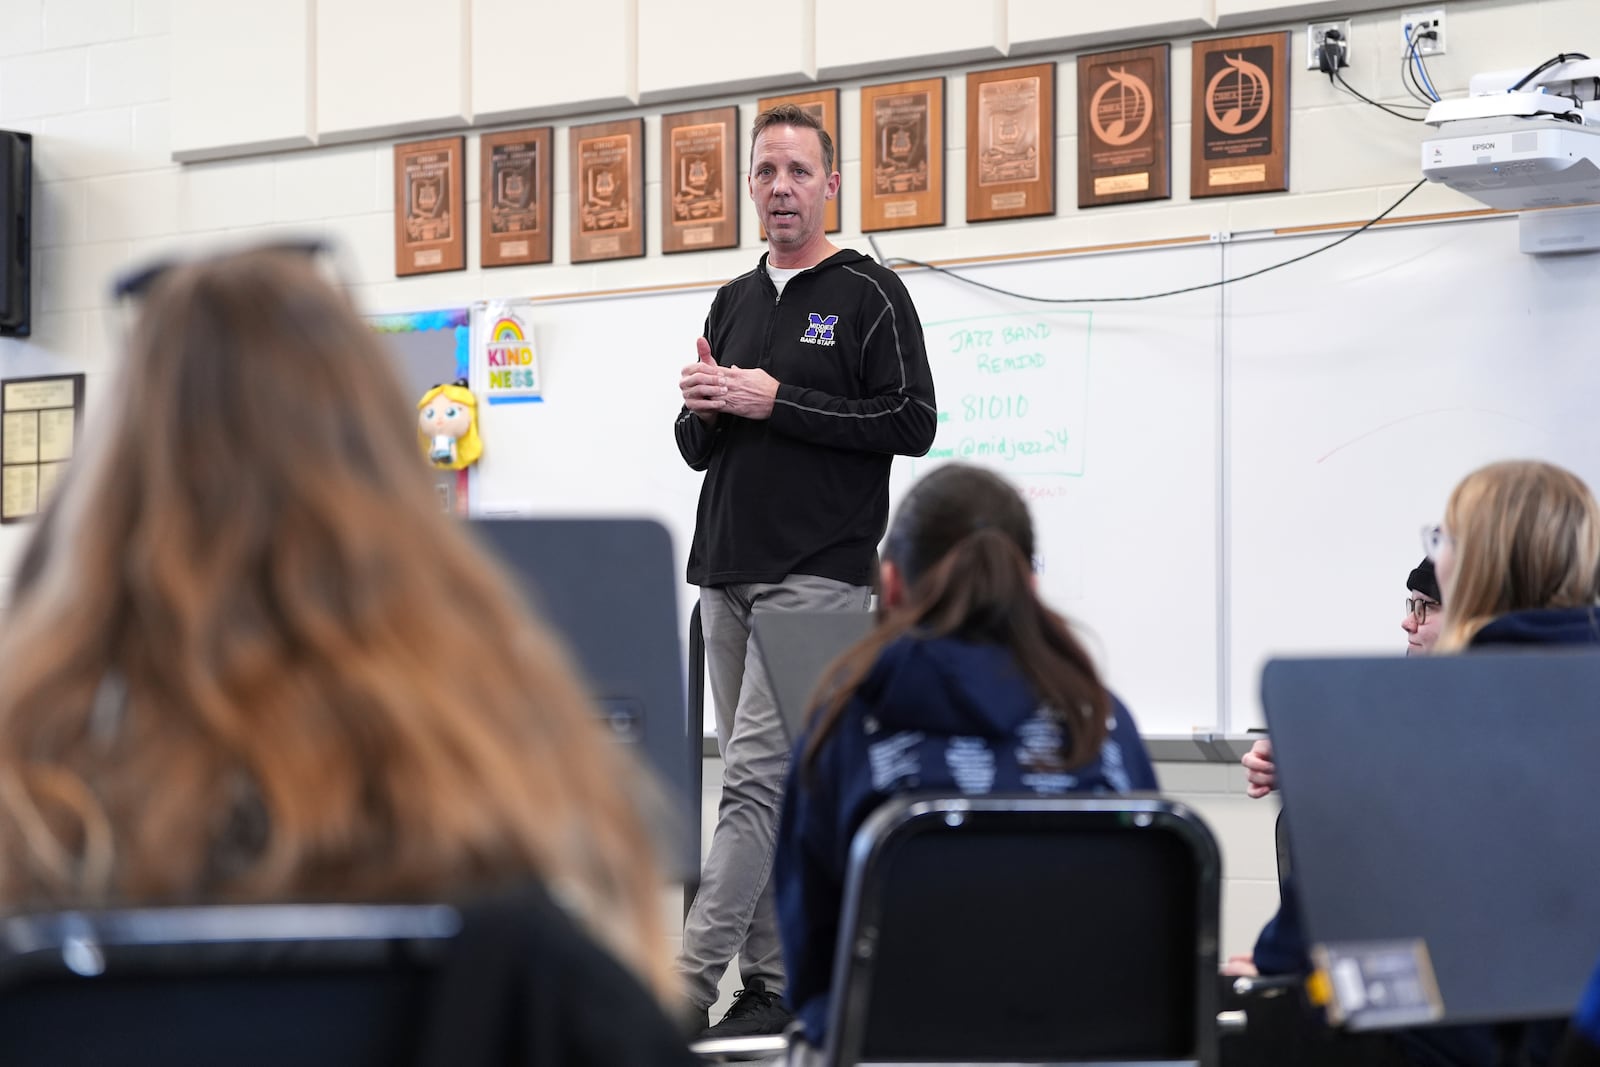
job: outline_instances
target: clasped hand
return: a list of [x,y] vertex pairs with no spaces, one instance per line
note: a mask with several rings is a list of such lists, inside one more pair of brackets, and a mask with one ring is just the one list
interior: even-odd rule
[[697,362],[684,367],[680,376],[680,389],[685,407],[706,422],[714,421],[716,415],[723,412],[751,419],[764,419],[770,416],[779,383],[763,370],[719,366],[712,357],[709,344],[704,337],[697,340]]

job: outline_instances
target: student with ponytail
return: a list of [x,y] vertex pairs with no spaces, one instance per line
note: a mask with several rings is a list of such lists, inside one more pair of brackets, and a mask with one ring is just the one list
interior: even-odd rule
[[1032,566],[1035,533],[1024,501],[1004,479],[980,468],[948,464],[925,477],[906,495],[887,537],[882,566],[879,626],[831,667],[820,688],[813,719],[791,765],[774,873],[790,1000],[810,1045],[824,1043],[835,943],[850,844],[856,829],[885,798],[900,793],[966,794],[1154,791],[1158,788],[1152,764],[1126,709],[1103,685],[1089,656],[1063,619],[1038,599]]

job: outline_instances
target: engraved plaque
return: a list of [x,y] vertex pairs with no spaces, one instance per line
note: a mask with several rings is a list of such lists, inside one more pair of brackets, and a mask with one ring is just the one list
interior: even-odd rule
[[551,207],[552,197],[552,129],[546,127],[483,135],[480,143],[481,259],[483,268],[551,262],[553,255]]
[[1194,42],[1193,49],[1193,91],[1191,197],[1199,197],[1287,190],[1289,100],[1288,53],[1290,35],[1284,32]]
[[967,220],[971,222],[1054,214],[1054,63],[971,73],[967,77]]
[[862,228],[864,232],[943,224],[943,78],[861,88],[863,177]]
[[464,138],[455,137],[394,146],[395,192],[396,276],[465,269],[466,249],[464,198]]
[[[834,170],[839,170],[842,150],[840,140],[838,112],[839,89],[834,88],[807,92],[760,98],[757,105],[758,113],[783,103],[793,103],[817,119],[829,135],[835,149]],[[835,233],[841,229],[840,216],[843,188],[841,184],[840,194],[826,204],[824,210],[824,233]],[[766,235],[763,227],[759,233],[764,241]]]
[[1170,147],[1169,46],[1164,45],[1081,56],[1078,61],[1079,137],[1078,202],[1080,208],[1116,203],[1170,198]]
[[635,119],[572,128],[570,132],[570,158],[572,233],[571,261],[580,262],[642,256],[644,252],[643,185],[643,119]]
[[662,145],[663,253],[737,247],[738,242],[737,132],[737,108],[731,107],[662,116]]

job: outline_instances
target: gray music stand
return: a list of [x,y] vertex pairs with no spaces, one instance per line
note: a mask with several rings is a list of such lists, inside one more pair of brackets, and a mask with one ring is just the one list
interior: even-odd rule
[[1297,893],[1312,954],[1332,980],[1330,1021],[1355,1029],[1384,1029],[1430,1023],[1487,1023],[1570,1015],[1600,952],[1600,909],[1593,906],[1600,879],[1600,820],[1594,816],[1600,748],[1600,654],[1528,652],[1403,659],[1274,660],[1263,671],[1262,693],[1276,757]]
[[667,810],[655,804],[657,846],[670,877],[685,883],[699,880],[699,773],[701,726],[688,720],[678,619],[678,578],[669,531],[651,519],[491,519],[470,523],[481,540],[520,581],[532,608],[565,638],[616,738],[635,747],[668,796]]
[[752,628],[758,649],[767,670],[775,701],[792,742],[803,732],[810,709],[810,698],[826,667],[843,652],[866,635],[874,624],[875,617],[871,612],[843,611],[809,611],[805,612],[759,612],[752,616]]

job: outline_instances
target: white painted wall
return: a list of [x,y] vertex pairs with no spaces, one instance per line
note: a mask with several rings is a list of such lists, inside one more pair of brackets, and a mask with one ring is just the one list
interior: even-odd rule
[[[1058,61],[1057,215],[1049,219],[965,225],[964,68],[919,65],[959,48],[935,27],[905,21],[930,7],[901,0],[778,0],[760,7],[724,0],[588,0],[582,27],[554,3],[228,0],[250,37],[201,56],[193,50],[222,33],[195,0],[0,0],[0,126],[36,134],[34,337],[0,340],[0,376],[86,371],[90,419],[105,395],[117,335],[107,285],[117,270],[159,252],[294,230],[324,232],[343,243],[347,276],[361,304],[373,312],[455,306],[486,297],[563,293],[732,277],[759,255],[755,220],[745,211],[739,250],[661,257],[658,210],[648,211],[647,257],[574,267],[567,258],[567,137],[555,136],[556,261],[553,265],[394,279],[392,138],[373,131],[409,127],[474,134],[504,115],[543,115],[557,127],[644,114],[649,204],[659,202],[658,131],[662,111],[732,103],[752,118],[758,85],[800,89],[813,84],[818,65],[883,70],[873,81],[943,74],[947,80],[946,226],[883,237],[885,252],[924,259],[1000,254],[1368,218],[1417,179],[1418,129],[1351,100],[1295,63],[1291,89],[1291,193],[1193,202],[1188,199],[1190,40],[1218,25],[1293,29],[1295,55],[1304,53],[1304,11],[1354,11],[1352,84],[1371,97],[1400,98],[1398,8],[1341,0],[1159,0],[1117,5],[1007,0],[1004,33],[982,16],[980,47],[1013,57],[985,63]],[[1172,40],[1173,198],[1167,203],[1076,210],[1076,63],[1059,48]],[[1461,0],[1449,4],[1449,53],[1431,64],[1440,91],[1460,93],[1475,71],[1533,65],[1560,50],[1600,48],[1600,5],[1591,0]],[[1225,940],[1229,952],[1245,948],[1274,901],[1270,804],[1246,801],[1234,768],[1162,768],[1170,789],[1194,800],[1215,826],[1226,853]],[[822,81],[842,88],[843,244],[865,246],[859,232],[859,78]],[[468,137],[469,264],[478,258],[476,137]],[[0,602],[28,529],[0,528]],[[1416,214],[1476,206],[1431,186],[1406,205]],[[255,156],[178,165],[173,150],[234,152],[248,140]],[[266,148],[282,138],[354,141],[297,151]],[[685,353],[662,352],[662,389],[669,389]],[[850,40],[851,10],[859,11],[860,40]],[[523,9],[546,11],[548,18],[517,18]]]

